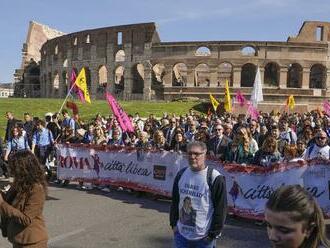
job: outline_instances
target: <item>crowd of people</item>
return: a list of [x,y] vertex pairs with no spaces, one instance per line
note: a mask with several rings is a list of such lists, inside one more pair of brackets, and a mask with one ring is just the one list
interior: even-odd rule
[[[24,113],[24,121],[17,120],[12,112],[6,112],[7,125],[4,143],[4,151],[0,150],[4,161],[9,161],[9,171],[14,180],[13,186],[0,199],[1,228],[4,236],[9,238],[15,247],[22,247],[22,243],[31,242],[38,245],[32,247],[47,247],[47,232],[42,214],[38,217],[30,215],[31,211],[42,212],[47,190],[44,167],[50,177],[51,170],[45,166],[55,151],[53,146],[57,143],[69,143],[134,147],[138,149],[156,149],[182,153],[186,153],[190,166],[181,170],[176,176],[173,187],[173,194],[170,215],[170,224],[173,230],[174,240],[174,247],[215,247],[217,238],[221,233],[225,222],[227,207],[225,179],[218,171],[206,166],[205,161],[207,154],[225,162],[238,164],[242,166],[249,165],[268,167],[276,163],[312,159],[329,159],[330,153],[329,141],[330,133],[330,117],[319,111],[304,113],[261,113],[257,119],[252,119],[243,114],[203,115],[190,110],[186,115],[177,116],[164,113],[160,119],[151,114],[146,118],[141,118],[138,113],[130,117],[135,132],[124,132],[117,119],[112,116],[107,118],[98,114],[91,120],[85,122],[76,113],[72,118],[66,109],[60,113],[47,113],[44,118],[33,117],[28,113]],[[329,247],[329,242],[325,235],[325,227],[322,212],[314,198],[300,186],[284,186],[274,191],[266,203],[265,218],[269,238],[274,247],[296,248],[301,247]],[[24,226],[24,235],[32,239],[28,240],[12,233],[20,226]],[[37,224],[42,231],[36,236],[29,235]],[[2,166],[4,174],[8,176],[7,166]],[[35,206],[35,210],[30,211],[29,206]],[[202,194],[193,193],[201,190]]]
[[12,112],[7,112],[6,116],[8,120],[6,130],[4,160],[8,160],[8,156],[16,151],[29,149],[36,154],[42,164],[45,164],[48,157],[52,152],[54,143],[78,143],[100,145],[126,146],[147,149],[156,149],[177,152],[186,152],[187,144],[192,141],[201,141],[207,145],[207,153],[223,161],[242,165],[249,164],[266,167],[278,162],[317,158],[329,159],[330,153],[329,141],[330,133],[330,117],[319,111],[313,111],[306,113],[261,113],[257,119],[252,119],[243,114],[203,115],[191,110],[185,115],[176,116],[175,114],[169,115],[165,113],[161,118],[156,118],[154,114],[150,114],[147,118],[141,118],[137,112],[134,116],[129,116],[136,132],[123,132],[118,120],[113,116],[104,117],[98,114],[91,120],[82,120],[77,113],[71,117],[68,111],[64,109],[61,113],[47,113],[44,118],[33,117],[28,113],[24,113],[24,121],[17,120]]

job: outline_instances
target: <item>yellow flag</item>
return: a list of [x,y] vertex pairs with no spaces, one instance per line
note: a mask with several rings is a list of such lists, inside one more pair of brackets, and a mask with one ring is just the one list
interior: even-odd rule
[[91,103],[90,97],[87,86],[87,81],[86,77],[85,68],[82,68],[82,69],[77,77],[75,81],[75,83],[79,89],[83,92],[84,96],[86,102]]
[[228,80],[226,80],[225,89],[225,94],[224,105],[225,111],[231,113],[232,109],[231,100],[231,98],[229,90],[229,85]]
[[210,100],[214,110],[216,113],[217,108],[219,104],[219,102],[211,95],[213,94],[209,94]]
[[288,98],[287,104],[292,111],[294,107],[295,106],[295,102],[293,94],[292,96],[291,94]]

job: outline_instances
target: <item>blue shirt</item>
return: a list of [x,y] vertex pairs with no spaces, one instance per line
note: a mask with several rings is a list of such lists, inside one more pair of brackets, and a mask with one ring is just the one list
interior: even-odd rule
[[43,127],[41,131],[37,131],[33,134],[32,143],[38,146],[42,146],[51,145],[54,141],[52,133],[47,129]]
[[25,136],[22,136],[18,137],[14,137],[9,141],[7,143],[7,151],[11,152],[12,151],[26,150],[30,148],[29,147],[27,139]]
[[70,129],[75,130],[75,123],[74,119],[70,118],[65,118],[62,122],[62,127],[70,127]]

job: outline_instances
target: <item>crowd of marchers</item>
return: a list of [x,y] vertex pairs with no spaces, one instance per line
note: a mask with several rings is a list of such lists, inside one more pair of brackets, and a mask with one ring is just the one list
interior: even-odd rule
[[[191,110],[185,115],[180,116],[164,114],[159,118],[152,114],[145,118],[141,118],[138,113],[129,117],[135,132],[125,132],[117,119],[113,116],[105,117],[98,114],[93,119],[88,121],[80,119],[78,114],[71,116],[66,109],[57,114],[47,113],[43,118],[33,117],[28,113],[23,114],[24,121],[17,120],[12,112],[6,112],[7,124],[4,142],[1,142],[2,168],[4,176],[14,176],[14,189],[19,188],[18,181],[27,182],[38,174],[44,184],[40,164],[44,165],[49,177],[52,173],[47,164],[56,151],[54,147],[56,143],[68,143],[135,147],[137,149],[156,149],[188,154],[189,167],[179,171],[174,180],[170,220],[174,236],[174,247],[216,247],[216,239],[221,233],[224,226],[227,206],[225,181],[223,176],[217,171],[207,167],[205,163],[205,155],[215,156],[221,161],[240,164],[267,167],[277,163],[313,159],[329,159],[330,153],[329,141],[330,133],[330,117],[319,111],[304,113],[260,113],[259,118],[253,119],[243,114],[238,115],[227,113],[219,116],[214,114],[204,115]],[[274,247],[296,248],[301,247],[329,247],[329,242],[326,238],[324,220],[321,210],[312,196],[300,186],[291,186],[279,187],[271,196],[266,203],[265,216],[269,238]],[[0,211],[3,216],[11,216],[11,207],[2,202],[8,202],[8,192],[2,201]],[[47,247],[47,234],[43,239],[38,241],[42,247]],[[37,174],[27,168],[39,168]],[[5,162],[9,161],[9,173]],[[44,194],[37,193],[41,196],[44,202]],[[27,173],[22,174],[21,169]]]
[[78,114],[71,116],[65,108],[61,113],[47,113],[43,118],[33,117],[28,113],[24,113],[23,121],[17,120],[12,112],[6,112],[7,124],[3,147],[3,158],[5,162],[11,154],[19,150],[29,149],[36,154],[42,164],[53,150],[52,148],[55,143],[79,143],[99,145],[127,146],[148,149],[157,149],[178,152],[186,152],[187,144],[192,141],[201,141],[207,145],[207,153],[216,157],[223,161],[241,164],[252,164],[258,166],[268,167],[277,162],[316,158],[329,159],[330,153],[329,141],[330,133],[330,117],[319,111],[314,111],[306,113],[261,113],[257,119],[252,119],[243,114],[238,115],[226,113],[220,116],[213,114],[208,115],[200,114],[191,110],[185,115],[176,116],[175,114],[169,115],[164,113],[162,117],[157,117],[152,113],[146,118],[141,118],[137,112],[134,116],[129,116],[135,130],[134,132],[124,132],[115,116],[106,117],[98,114],[91,120],[81,120]]

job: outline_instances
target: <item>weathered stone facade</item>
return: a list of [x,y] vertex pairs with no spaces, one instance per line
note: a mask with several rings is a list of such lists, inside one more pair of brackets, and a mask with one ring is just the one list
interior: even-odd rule
[[15,70],[14,78],[15,86],[15,96],[22,97],[40,97],[40,67],[39,63],[41,59],[40,49],[45,42],[50,39],[60,36],[64,35],[65,33],[58,31],[47,26],[33,21],[30,21],[26,41],[23,45],[22,52],[22,58],[21,67]]
[[283,102],[289,94],[294,94],[298,102],[305,103],[318,103],[330,94],[330,51],[329,47],[330,37],[330,23],[309,21],[304,23],[296,37],[289,37],[286,42],[258,41],[161,42],[154,23],[134,24],[89,30],[63,35],[45,42],[41,48],[41,65],[40,69],[41,97],[64,97],[69,87],[70,74],[72,70],[80,71],[83,66],[88,73],[90,93],[93,98],[103,98],[105,89],[114,93],[117,97],[129,100],[136,100],[140,99],[149,100],[155,99],[170,100],[174,98],[192,96],[206,99],[210,93],[220,97],[225,94],[223,89],[226,79],[230,82],[232,93],[239,89],[248,96],[251,92],[256,71],[259,66],[264,84],[263,89],[265,102]]

